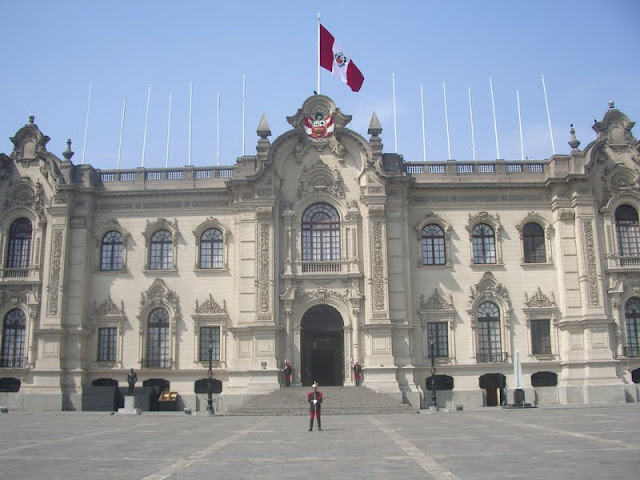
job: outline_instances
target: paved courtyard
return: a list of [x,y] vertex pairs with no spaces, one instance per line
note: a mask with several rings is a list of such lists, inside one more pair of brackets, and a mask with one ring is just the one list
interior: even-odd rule
[[183,479],[300,479],[306,477],[337,479],[458,479],[466,480],[497,479],[640,479],[640,405],[635,405],[523,409],[484,408],[458,412],[411,415],[382,415],[326,416],[323,420],[324,432],[308,432],[308,419],[304,417],[244,417],[149,413],[138,416],[110,415],[106,413],[0,413],[0,480],[30,479],[142,479],[146,480]]

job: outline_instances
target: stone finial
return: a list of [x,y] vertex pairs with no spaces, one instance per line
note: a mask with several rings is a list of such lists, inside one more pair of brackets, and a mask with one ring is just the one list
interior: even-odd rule
[[376,114],[374,110],[368,129],[368,134],[372,135],[373,136],[379,136],[382,132],[382,127]]
[[569,142],[568,143],[572,150],[578,150],[578,148],[581,143],[576,137],[575,132],[575,130],[572,123],[571,125],[570,132],[571,138]]
[[272,133],[265,114],[264,113],[261,119],[257,128],[257,135],[261,138],[266,138],[272,135]]
[[609,109],[614,109],[615,107],[614,101],[609,101],[608,104]]
[[65,151],[62,154],[64,158],[68,161],[70,161],[74,154],[73,150],[72,152],[71,149],[71,143],[72,143],[71,139],[68,139],[66,143],[67,143],[67,147]]
[[30,122],[28,123],[33,125],[35,120],[35,116],[34,115],[30,115],[28,118],[29,121]]

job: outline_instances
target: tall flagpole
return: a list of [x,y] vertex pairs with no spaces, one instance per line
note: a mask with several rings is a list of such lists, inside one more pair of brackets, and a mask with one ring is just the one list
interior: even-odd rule
[[426,162],[426,145],[425,124],[424,101],[423,88],[422,84],[421,86],[420,84],[421,107],[422,121],[422,129],[423,151],[423,162]]
[[243,101],[242,124],[242,155],[245,156],[245,130],[246,108],[246,77],[243,73]]
[[443,82],[443,83],[443,88],[444,104],[445,112],[446,132],[447,136],[448,156],[449,161],[451,158],[450,134],[449,130],[448,111],[447,103],[446,86],[445,82]]
[[521,160],[524,160],[523,136],[522,128],[521,113],[519,90],[516,90],[517,102],[518,112],[519,124],[520,138],[521,156]]
[[190,83],[189,88],[189,111],[188,146],[188,165],[190,166],[192,163],[192,109],[193,89],[193,85],[194,84]]
[[141,167],[144,167],[145,160],[146,142],[148,122],[149,109],[151,89],[151,84],[149,84],[148,88],[148,92],[146,109],[145,120],[145,124],[143,138],[143,143],[142,154]]
[[320,13],[318,13],[317,16],[317,52],[318,56],[317,61],[317,93],[321,95],[321,89],[320,70],[321,72],[320,63]]
[[125,120],[126,106],[126,97],[124,98],[123,107],[121,124],[120,135],[118,153],[117,165],[117,169],[120,169],[121,155],[122,146],[124,129]]
[[474,124],[473,118],[472,101],[472,95],[471,88],[469,85],[468,90],[469,106],[470,114],[471,132],[472,148],[473,160],[476,161],[476,147],[475,143]]
[[166,148],[166,155],[165,168],[168,168],[169,164],[170,139],[171,121],[171,116],[172,98],[172,94],[170,94],[169,97],[168,121],[167,139]]
[[544,79],[544,75],[542,75],[542,81],[544,93],[546,108],[548,120],[550,136],[551,140],[553,154],[555,155],[556,153],[554,141],[551,121],[548,101],[546,87]]
[[500,159],[500,153],[499,148],[498,135],[496,115],[494,97],[493,87],[492,82],[492,78],[490,77],[489,79],[491,96],[493,115],[494,126],[495,138],[496,145],[497,159]]
[[392,77],[393,97],[393,108],[394,128],[395,148],[395,152],[398,153],[397,127],[396,101],[395,77],[395,73],[392,73]]
[[220,102],[220,93],[218,90],[217,97],[217,166],[221,165],[220,164]]
[[85,127],[84,143],[83,147],[82,160],[82,164],[86,163],[85,162],[86,147],[87,145],[88,131],[89,123],[90,109],[92,93],[92,88],[93,84],[94,83],[90,82],[89,89],[87,112]]

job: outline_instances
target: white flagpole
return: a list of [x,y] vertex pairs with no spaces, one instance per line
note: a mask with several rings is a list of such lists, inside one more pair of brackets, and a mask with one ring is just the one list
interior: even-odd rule
[[217,166],[221,165],[220,164],[220,110],[220,92],[218,92],[217,95]]
[[473,160],[476,161],[476,148],[475,141],[474,126],[472,106],[472,95],[471,88],[469,85],[468,90],[469,104],[470,114],[471,132],[472,148]]
[[396,104],[396,100],[395,77],[395,73],[392,73],[392,77],[393,97],[393,108],[394,128],[395,150],[396,154],[398,151],[397,128],[397,123]]
[[242,124],[242,155],[245,156],[245,130],[246,124],[245,126],[246,116],[246,77],[247,76],[243,75],[243,101]]
[[172,98],[172,94],[170,94],[169,97],[168,121],[167,139],[166,150],[166,155],[165,168],[168,168],[169,164],[170,139],[171,121],[171,116]]
[[321,89],[320,70],[321,72],[320,63],[320,13],[318,13],[317,18],[317,56],[318,54],[317,61],[317,93],[321,95]]
[[551,140],[553,154],[555,155],[556,153],[554,141],[551,121],[548,101],[546,87],[544,79],[544,75],[542,75],[542,81],[544,93],[546,108],[548,120],[550,136]]
[[90,109],[92,93],[92,88],[93,84],[94,83],[90,82],[89,89],[87,112],[85,127],[84,143],[83,147],[82,160],[82,164],[86,163],[85,162],[86,147],[87,145],[88,131],[89,123]]
[[423,87],[424,86],[420,85],[421,106],[422,120],[422,129],[423,151],[423,162],[426,162],[426,145],[425,124],[424,101],[423,91]]
[[148,122],[149,109],[150,99],[151,88],[151,84],[149,84],[148,89],[148,93],[146,109],[145,120],[145,124],[143,138],[143,143],[142,154],[141,167],[144,167],[145,158],[146,142]]
[[521,160],[524,160],[523,136],[522,128],[521,113],[521,108],[520,101],[519,90],[516,90],[517,98],[518,113],[519,123],[520,141],[521,151]]
[[445,82],[443,82],[443,83],[443,90],[444,102],[445,114],[446,130],[447,136],[448,154],[448,158],[450,161],[451,157],[450,134],[449,130],[448,111],[447,103],[446,86]]
[[125,120],[126,106],[126,96],[123,103],[123,106],[121,125],[120,134],[118,153],[117,165],[117,169],[120,169],[121,155],[122,146],[124,129]]
[[492,82],[492,78],[490,77],[489,79],[491,95],[492,106],[493,114],[494,125],[495,139],[496,145],[497,159],[500,159],[499,143],[498,139],[498,135],[496,115],[494,97],[493,87]]
[[192,163],[192,107],[193,89],[193,85],[194,84],[190,83],[189,88],[189,117],[188,140],[188,165],[190,166]]

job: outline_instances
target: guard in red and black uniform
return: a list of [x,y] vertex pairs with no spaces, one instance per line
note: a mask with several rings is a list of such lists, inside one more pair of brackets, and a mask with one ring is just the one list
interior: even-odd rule
[[312,387],[312,391],[308,395],[308,401],[310,405],[310,420],[309,431],[313,431],[314,416],[317,420],[318,431],[322,431],[321,424],[321,406],[323,399],[323,394],[317,390],[318,385],[315,381]]

